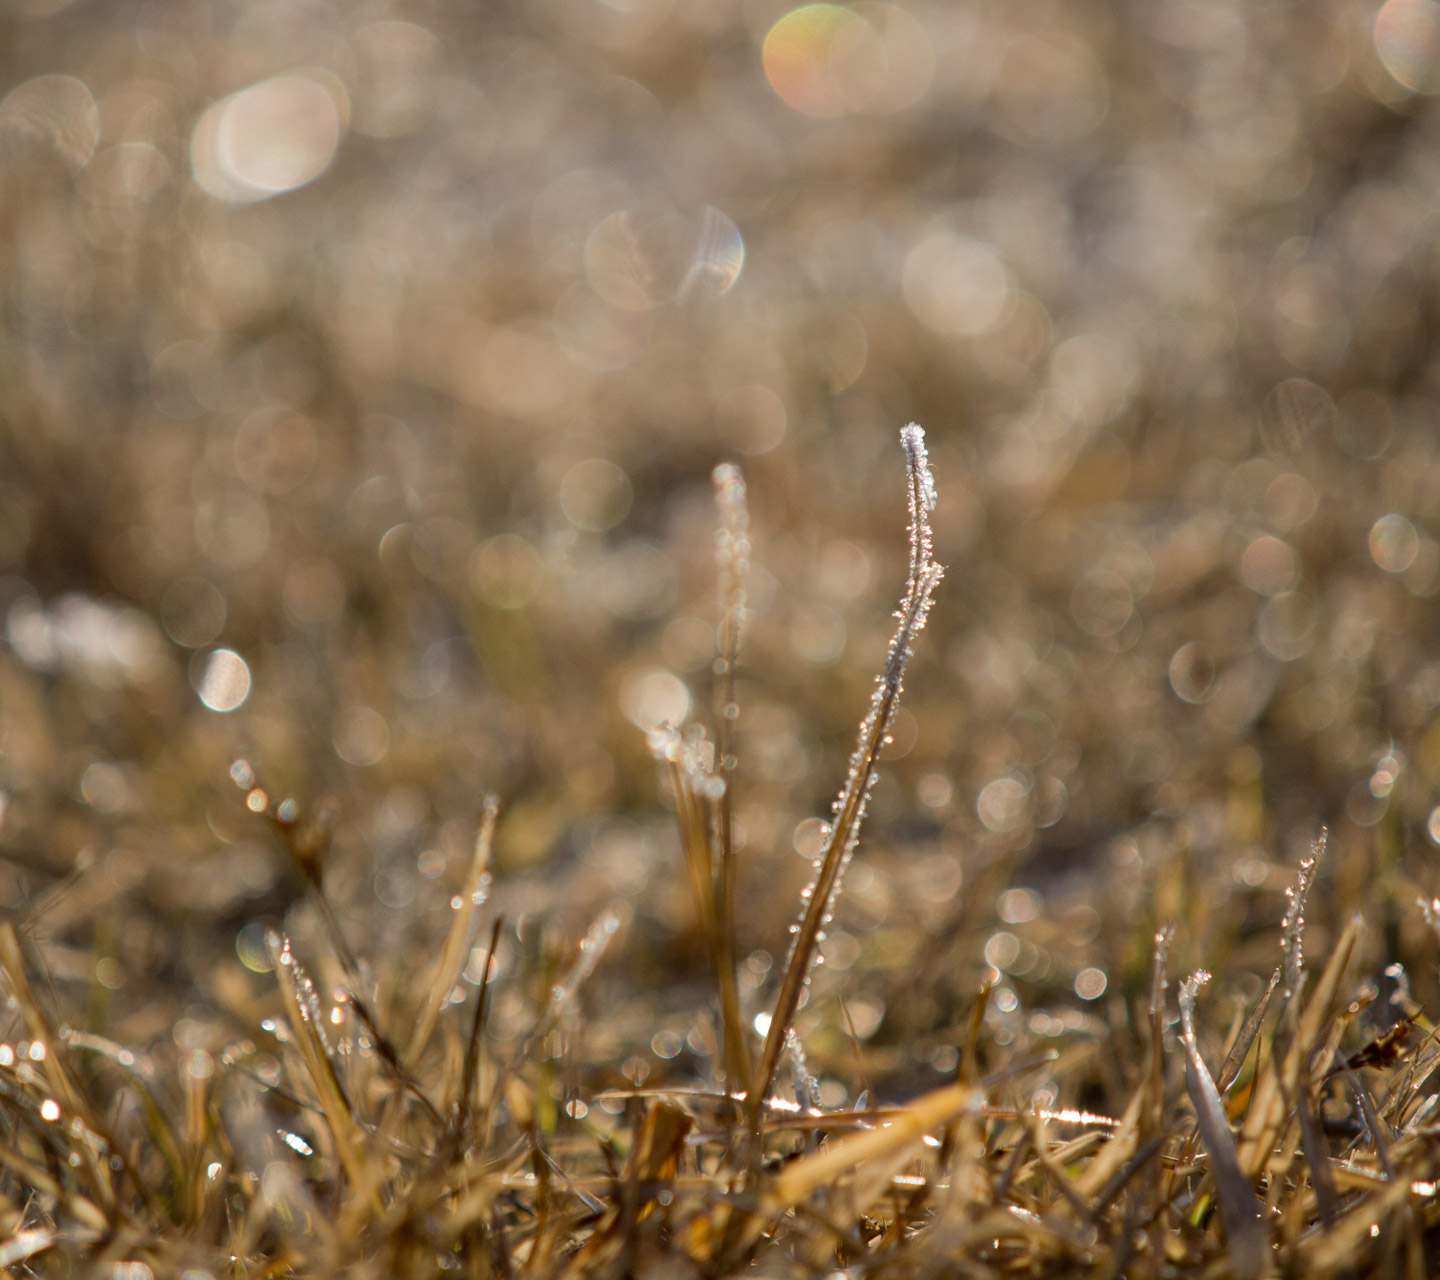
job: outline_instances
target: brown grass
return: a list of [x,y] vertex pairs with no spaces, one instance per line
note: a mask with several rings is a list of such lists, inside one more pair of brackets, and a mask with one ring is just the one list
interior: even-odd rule
[[[71,1028],[34,985],[35,965],[14,925],[0,925],[0,968],[26,1033],[3,1047],[0,1100],[11,1137],[1,1158],[11,1226],[0,1256],[26,1271],[238,1275],[463,1275],[796,1274],[841,1269],[853,1275],[1425,1274],[1440,1155],[1426,1087],[1440,1058],[1424,1017],[1410,1008],[1381,1040],[1357,1049],[1351,1027],[1377,994],[1356,986],[1351,964],[1366,935],[1361,915],[1348,921],[1317,976],[1303,967],[1304,903],[1324,845],[1305,863],[1275,946],[1276,976],[1233,1029],[1218,1084],[1199,1048],[1197,998],[1208,972],[1180,985],[1178,1047],[1166,995],[1171,929],[1157,935],[1146,1051],[1113,1118],[1072,1107],[1006,1104],[1035,1073],[1064,1075],[1065,1048],[981,1076],[989,983],[979,990],[955,1078],[901,1105],[817,1106],[793,1023],[898,702],[905,663],[940,574],[930,557],[931,482],[918,429],[908,428],[913,557],[900,622],[804,905],[749,1091],[733,1087],[750,1053],[723,899],[722,760],[701,737],[666,728],[653,737],[672,784],[696,910],[716,974],[726,1045],[714,1079],[656,1089],[557,1085],[562,1073],[600,1079],[575,1049],[604,1005],[581,1000],[618,926],[608,913],[540,970],[529,1032],[506,1039],[485,1022],[502,919],[495,916],[473,991],[457,986],[485,907],[498,809],[489,804],[433,965],[410,980],[391,973],[387,1018],[375,1020],[374,956],[351,955],[324,895],[324,850],[291,809],[276,808],[248,763],[232,769],[248,809],[265,813],[296,861],[329,932],[316,939],[314,966],[343,980],[317,984],[282,933],[266,940],[278,1017],[254,1024],[216,1060],[198,1048],[162,1076],[139,1053]],[[716,476],[732,552],[744,523],[737,475]],[[796,1059],[796,1102],[770,1091],[785,1046]],[[722,716],[738,654],[734,619],[722,635]],[[732,582],[721,596],[735,613],[743,586]],[[530,977],[515,969],[502,982],[523,991]],[[1282,971],[1279,1008],[1265,1017]]]
[[[1429,1],[905,0],[805,8],[776,0],[363,0],[0,0],[0,1000],[0,1268],[21,1275],[1013,1275],[1426,1275],[1438,1271],[1434,1153],[1440,810],[1440,416],[1437,101]],[[910,552],[894,426],[924,421],[926,456],[909,436]],[[946,576],[898,693],[939,562]]]

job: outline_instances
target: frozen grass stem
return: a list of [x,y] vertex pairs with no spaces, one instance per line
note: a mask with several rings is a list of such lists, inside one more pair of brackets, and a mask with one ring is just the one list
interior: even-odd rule
[[880,757],[897,709],[913,641],[923,627],[944,569],[933,560],[933,538],[930,521],[936,499],[922,428],[910,423],[900,433],[906,466],[909,510],[909,569],[906,586],[897,614],[898,624],[849,765],[845,783],[833,807],[825,843],[815,865],[816,874],[804,892],[800,921],[792,928],[794,936],[760,1059],[747,1092],[747,1113],[752,1130],[758,1122],[798,1005],[834,910],[846,870],[857,844]]

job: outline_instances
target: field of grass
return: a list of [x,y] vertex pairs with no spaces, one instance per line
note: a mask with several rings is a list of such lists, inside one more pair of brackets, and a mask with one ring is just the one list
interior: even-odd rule
[[1440,362],[1440,9],[1430,0],[916,0],[800,5],[770,0],[0,0],[0,1110],[0,1268],[17,1275],[168,1277],[1408,1276],[1440,1268]]

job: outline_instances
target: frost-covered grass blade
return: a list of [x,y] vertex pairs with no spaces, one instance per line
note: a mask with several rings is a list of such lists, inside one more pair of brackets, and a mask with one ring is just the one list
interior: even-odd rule
[[943,576],[943,568],[933,560],[933,538],[930,521],[936,498],[922,428],[912,423],[901,430],[901,443],[905,454],[910,516],[910,556],[906,590],[897,613],[899,624],[889,646],[886,663],[860,731],[844,785],[834,805],[826,841],[817,862],[815,875],[805,892],[805,900],[762,1052],[748,1091],[748,1112],[751,1126],[756,1124],[775,1073],[798,1003],[834,909],[846,869],[857,845],[881,750],[886,741],[899,701],[913,641],[925,624],[934,591]]

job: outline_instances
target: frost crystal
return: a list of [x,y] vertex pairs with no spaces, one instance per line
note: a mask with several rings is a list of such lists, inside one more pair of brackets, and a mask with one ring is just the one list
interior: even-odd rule
[[845,783],[833,806],[829,833],[814,877],[801,896],[805,905],[799,923],[791,927],[792,942],[784,977],[750,1098],[759,1099],[768,1091],[796,1008],[833,915],[844,875],[854,853],[876,775],[879,754],[893,723],[914,638],[923,629],[943,568],[932,559],[933,539],[929,518],[935,504],[935,490],[921,427],[912,423],[901,430],[908,480],[910,561],[906,589],[897,612],[898,625],[849,764]]
[[[831,922],[845,873],[857,845],[877,771],[877,754],[887,739],[898,704],[914,638],[925,625],[934,590],[943,575],[943,568],[932,560],[933,538],[929,517],[935,505],[935,491],[922,429],[912,422],[900,431],[906,455],[910,518],[910,568],[906,591],[896,615],[900,623],[889,645],[885,670],[880,676],[849,763],[845,784],[833,806],[828,838],[814,878],[801,895],[807,904],[818,894],[824,895],[818,930],[823,932]],[[807,914],[802,919],[787,965],[795,959],[795,945],[810,944]]]
[[787,1033],[786,1046],[792,1072],[792,1085],[797,1103],[804,1112],[818,1112],[818,1084],[809,1071],[808,1062],[798,1035],[792,1027]]
[[1304,911],[1317,866],[1326,849],[1327,832],[1323,829],[1312,846],[1311,856],[1301,861],[1296,885],[1286,890],[1288,905],[1282,928],[1282,949],[1284,957],[1284,993],[1287,998],[1298,991],[1303,973],[1303,949]]

